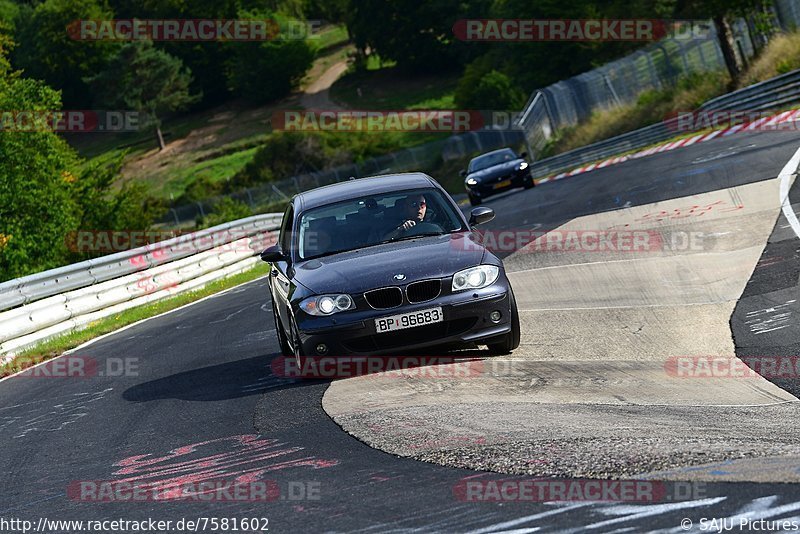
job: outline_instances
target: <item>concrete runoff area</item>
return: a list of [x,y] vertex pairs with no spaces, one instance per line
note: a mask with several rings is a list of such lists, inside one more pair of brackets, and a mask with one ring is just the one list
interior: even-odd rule
[[593,476],[607,478],[661,476],[674,479],[719,480],[721,464],[727,467],[725,480],[800,481],[800,428],[787,422],[798,417],[798,398],[757,375],[680,376],[675,366],[676,357],[736,358],[729,322],[734,308],[756,266],[781,210],[779,180],[772,179],[691,196],[576,218],[552,230],[566,239],[570,232],[649,231],[663,236],[682,235],[703,236],[691,247],[658,246],[645,250],[549,250],[534,243],[504,259],[520,310],[522,344],[512,355],[485,359],[485,350],[464,351],[464,358],[480,358],[470,363],[466,375],[442,370],[439,377],[409,372],[401,378],[366,376],[333,382],[323,398],[323,408],[343,429],[372,446],[391,453],[452,466],[509,473],[560,476]]

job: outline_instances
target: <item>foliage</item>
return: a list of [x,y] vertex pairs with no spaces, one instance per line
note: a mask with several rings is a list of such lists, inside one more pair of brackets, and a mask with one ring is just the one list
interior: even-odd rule
[[[73,152],[57,134],[51,131],[24,131],[0,130],[0,237],[0,279],[10,279],[33,271],[59,266],[66,254],[65,235],[76,226],[75,206],[76,201],[71,184],[71,171],[76,165],[76,158]],[[29,110],[46,111],[60,109],[59,94],[39,81],[26,79],[8,68],[5,55],[11,46],[10,40],[0,34],[0,110]]]
[[215,204],[212,213],[197,221],[197,229],[205,228],[248,217],[254,214],[247,204],[237,201],[228,197],[225,197]]
[[19,6],[11,0],[0,0],[0,23],[8,27],[14,29],[15,21],[19,14]]
[[108,67],[100,73],[88,79],[99,100],[108,106],[128,110],[135,110],[145,114],[142,125],[151,124],[160,125],[160,118],[164,113],[183,109],[198,99],[199,95],[190,95],[191,72],[184,67],[181,60],[165,52],[154,47],[151,41],[136,41],[124,45],[110,61]]
[[525,104],[525,95],[519,88],[515,87],[508,76],[494,69],[483,72],[483,64],[475,63],[467,67],[464,75],[459,82],[455,95],[455,101],[457,106],[462,109],[485,110],[518,110]]
[[363,52],[369,49],[385,59],[396,61],[401,68],[419,72],[430,72],[457,68],[473,57],[479,49],[474,44],[459,41],[453,36],[452,27],[456,20],[484,14],[491,3],[487,0],[480,0],[468,3],[460,0],[440,0],[433,2],[421,2],[417,0],[360,0],[351,2],[347,22],[348,29],[358,49]]
[[231,192],[259,184],[288,178],[292,176],[329,169],[350,164],[389,153],[410,146],[409,138],[421,143],[433,138],[422,133],[414,132],[404,135],[400,132],[384,133],[360,132],[276,132],[270,136],[256,152],[252,160],[244,168],[225,184],[224,192]]
[[[81,162],[77,155],[56,132],[45,128],[34,131],[23,131],[7,128],[0,131],[0,281],[63,265],[75,259],[67,248],[68,236],[77,229],[107,230],[130,229],[146,229],[161,208],[151,201],[142,186],[128,185],[117,191],[113,190],[112,183],[116,178],[121,160],[108,167],[89,167],[80,172]],[[40,81],[22,77],[20,72],[12,70],[7,60],[7,54],[12,45],[11,40],[0,31],[0,110],[19,110],[49,112],[62,109],[58,93]]]
[[19,42],[12,60],[15,67],[23,69],[26,76],[42,80],[48,85],[61,91],[63,104],[70,109],[85,109],[91,106],[91,93],[84,79],[101,70],[110,56],[119,47],[118,43],[107,41],[84,41],[71,38],[67,28],[76,21],[82,19],[113,19],[113,14],[101,0],[46,0],[33,6],[21,3],[16,21],[15,40]]
[[[261,42],[228,43],[230,54],[226,70],[229,89],[235,94],[256,102],[268,102],[285,96],[298,86],[301,80],[311,66],[315,55],[314,50],[307,39],[275,39]],[[280,25],[286,24],[287,18],[272,13],[249,11],[243,11],[238,14],[240,19],[268,19],[276,21]]]

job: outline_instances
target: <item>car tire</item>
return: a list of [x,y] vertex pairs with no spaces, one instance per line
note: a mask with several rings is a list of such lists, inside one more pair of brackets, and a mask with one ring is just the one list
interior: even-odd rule
[[517,306],[513,292],[510,286],[509,287],[511,322],[511,331],[504,335],[501,341],[487,344],[489,351],[494,355],[501,355],[508,354],[519,346],[521,337],[520,324]]
[[294,347],[292,353],[294,356],[298,369],[301,369],[303,364],[302,357],[303,359],[306,355],[303,351],[299,336],[296,328],[293,323],[291,328],[292,334],[292,343]]
[[473,206],[477,206],[481,204],[482,200],[478,197],[473,196],[470,192],[468,195],[470,203]]
[[273,315],[274,323],[275,321],[276,332],[281,352],[284,356],[289,356],[293,354],[293,353],[289,344],[287,336],[284,330],[277,313],[275,301],[273,299],[272,305]]
[[535,187],[535,183],[532,177],[530,176],[523,180],[523,185],[524,189],[530,189]]

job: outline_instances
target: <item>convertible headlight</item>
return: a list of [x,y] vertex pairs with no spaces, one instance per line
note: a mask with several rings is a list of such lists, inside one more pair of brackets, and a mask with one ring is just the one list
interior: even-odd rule
[[300,304],[300,308],[307,313],[316,316],[326,316],[356,308],[352,298],[346,294],[340,294],[338,295],[325,295],[310,297],[303,300]]
[[519,170],[521,171],[526,169],[528,167],[528,163],[523,161],[519,166],[518,169]]
[[482,288],[490,285],[496,281],[499,275],[499,267],[492,265],[481,265],[463,270],[454,274],[452,285],[452,291],[457,291]]
[[478,184],[478,181],[475,179],[473,178],[469,178],[466,180],[466,184],[472,186],[474,186]]

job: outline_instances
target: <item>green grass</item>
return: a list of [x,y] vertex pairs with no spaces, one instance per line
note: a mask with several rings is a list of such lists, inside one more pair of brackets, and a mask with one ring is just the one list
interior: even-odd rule
[[[396,67],[386,67],[375,70],[353,71],[340,78],[331,88],[331,98],[353,109],[395,110],[410,109],[452,109],[454,105],[454,94],[458,79],[458,74],[429,75],[410,78],[397,72]],[[360,88],[361,96],[357,96]]]
[[795,31],[774,36],[765,48],[751,64],[740,80],[739,87],[750,85],[791,71],[800,68],[800,32]]
[[0,366],[0,377],[5,377],[42,362],[53,358],[92,339],[136,322],[177,308],[205,297],[264,276],[269,272],[268,264],[260,263],[250,270],[210,283],[203,288],[185,293],[149,304],[125,310],[116,315],[102,319],[90,324],[87,328],[69,333],[44,342],[20,353],[12,361]]
[[212,182],[220,182],[231,178],[251,161],[258,147],[253,147],[205,160],[184,168],[175,168],[159,177],[154,182],[151,191],[160,198],[179,197],[192,182],[201,178],[206,178]]
[[[548,157],[615,136],[664,120],[670,113],[695,110],[705,101],[726,93],[729,77],[725,71],[689,75],[680,80],[676,87],[642,92],[636,103],[596,112],[587,120],[575,126],[562,128],[545,149],[540,157]],[[775,36],[741,76],[740,87],[759,82],[800,67],[800,31]]]
[[323,54],[331,49],[349,42],[349,36],[346,27],[341,25],[323,27],[318,35],[312,42],[313,42],[318,54]]
[[659,90],[644,91],[635,103],[595,112],[585,121],[577,125],[560,129],[541,154],[539,159],[558,154],[637,129],[663,120],[674,112],[694,110],[705,101],[725,92],[728,78],[722,71],[715,73],[693,74],[681,79],[675,87]]

